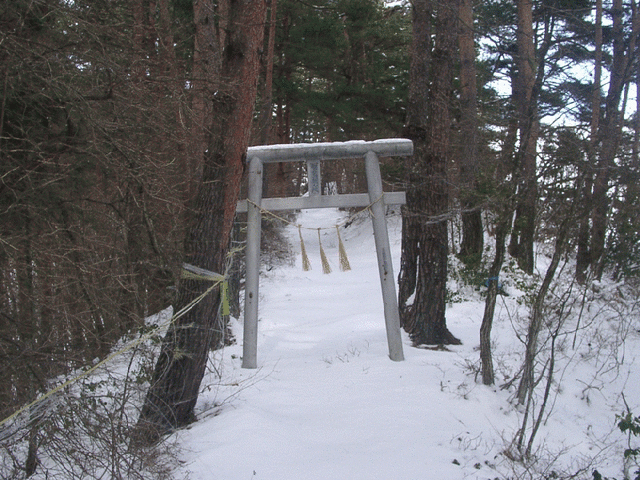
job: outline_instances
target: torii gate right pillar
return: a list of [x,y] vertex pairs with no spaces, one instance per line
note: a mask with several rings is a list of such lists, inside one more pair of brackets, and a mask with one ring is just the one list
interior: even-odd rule
[[390,359],[394,361],[404,361],[398,305],[396,294],[387,225],[385,215],[385,208],[383,197],[382,183],[378,156],[370,150],[365,156],[365,168],[372,213],[373,213],[373,227],[377,256],[384,307],[385,322]]

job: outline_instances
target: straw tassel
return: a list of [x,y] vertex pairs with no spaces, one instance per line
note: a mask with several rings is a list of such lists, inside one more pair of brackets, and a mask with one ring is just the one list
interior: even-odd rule
[[346,250],[342,241],[339,231],[339,227],[340,226],[336,225],[336,229],[338,238],[339,246],[339,255],[340,267],[341,271],[347,271],[351,270],[350,264],[347,255]]
[[322,246],[320,236],[320,228],[318,228],[318,233],[320,252],[321,259],[322,263],[323,271],[324,274],[328,274],[331,273],[331,269],[327,258]]
[[298,225],[299,235],[301,244],[302,266],[304,271],[308,271],[311,270],[311,265],[307,254],[302,235],[301,230],[301,225]]

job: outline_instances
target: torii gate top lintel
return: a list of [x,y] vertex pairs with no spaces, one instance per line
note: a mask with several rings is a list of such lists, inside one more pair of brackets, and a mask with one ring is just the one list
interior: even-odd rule
[[[378,157],[409,156],[413,154],[413,143],[406,139],[385,139],[371,142],[357,141],[308,144],[292,144],[249,147],[247,154],[249,165],[248,201],[239,201],[237,211],[247,211],[247,230],[243,357],[242,368],[257,368],[257,340],[259,269],[260,263],[261,209],[280,210],[303,208],[346,207],[370,206],[373,216],[373,226],[384,307],[385,321],[390,358],[395,361],[404,360],[401,336],[399,315],[385,214],[385,204],[404,204],[404,192],[383,194]],[[368,188],[368,194],[335,195],[323,196],[317,184],[311,198],[300,197],[276,199],[262,199],[262,163],[305,161],[310,165],[319,165],[320,161],[364,157]]]
[[356,141],[300,144],[285,144],[249,147],[247,153],[248,160],[257,156],[264,163],[272,163],[317,160],[321,161],[343,159],[364,158],[368,152],[372,152],[381,157],[392,156],[408,156],[413,154],[413,145],[411,140],[405,139],[384,139],[373,141]]

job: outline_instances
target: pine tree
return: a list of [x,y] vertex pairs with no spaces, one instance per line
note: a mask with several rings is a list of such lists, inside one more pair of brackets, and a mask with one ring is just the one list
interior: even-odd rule
[[[426,1],[413,2],[413,36],[410,93],[406,134],[414,143],[414,155],[407,169],[407,204],[403,212],[402,253],[399,281],[399,304],[402,325],[416,344],[460,344],[459,340],[450,333],[446,325],[446,290],[448,251],[447,217],[449,188],[447,180],[447,165],[451,152],[449,144],[450,126],[450,107],[452,99],[453,61],[456,55],[456,36],[449,34],[457,29],[458,2],[432,2]],[[430,45],[432,14],[435,26],[435,43]],[[413,304],[408,303],[410,297],[415,294]]]
[[[202,175],[193,207],[192,223],[187,232],[185,243],[186,263],[217,273],[225,273],[226,259],[248,144],[256,99],[259,70],[259,52],[262,48],[267,3],[263,0],[254,0],[248,3],[231,3],[216,23],[213,17],[213,3],[200,1],[194,5],[195,45],[209,85],[202,89],[202,102],[211,106],[202,118],[206,128],[205,141],[199,153],[202,159]],[[145,442],[152,442],[171,429],[188,424],[192,419],[210,348],[221,341],[225,327],[218,323],[219,316],[220,295],[214,292],[203,297],[186,314],[171,325],[165,337],[143,408],[138,423],[138,439]],[[201,280],[184,279],[180,284],[177,309],[185,307],[208,290],[211,284]],[[216,24],[225,23],[226,27],[215,32]]]

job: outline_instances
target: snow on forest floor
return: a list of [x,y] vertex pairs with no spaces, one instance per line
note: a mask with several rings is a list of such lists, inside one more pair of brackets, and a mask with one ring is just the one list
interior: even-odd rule
[[[197,406],[198,422],[175,434],[183,463],[176,476],[198,480],[315,480],[555,478],[552,473],[585,471],[579,478],[592,478],[593,469],[622,480],[622,456],[626,438],[616,427],[615,414],[626,412],[625,402],[637,416],[640,412],[640,345],[638,299],[625,297],[625,286],[600,284],[583,298],[575,286],[565,305],[576,300],[556,342],[554,380],[541,425],[532,446],[532,462],[513,462],[509,447],[523,421],[524,409],[515,405],[514,396],[517,384],[500,388],[518,373],[522,360],[526,327],[526,294],[534,291],[536,279],[513,274],[502,279],[509,296],[499,296],[492,337],[497,386],[482,386],[479,376],[479,330],[485,304],[479,290],[450,281],[453,301],[447,311],[448,327],[464,343],[441,350],[415,348],[403,332],[405,362],[393,362],[388,357],[381,292],[371,222],[365,218],[340,231],[353,270],[340,272],[336,229],[322,230],[322,243],[334,273],[322,274],[317,231],[302,231],[313,270],[302,271],[298,230],[290,225],[286,230],[296,261],[263,269],[260,286],[258,370],[242,369],[242,322],[234,322],[237,344],[217,352]],[[343,212],[328,209],[301,212],[296,221],[308,228],[331,227],[345,217]],[[389,217],[389,231],[396,278],[399,267],[401,225],[399,217]],[[549,343],[541,341],[541,364],[549,358]],[[539,409],[545,380],[536,388],[536,413]],[[531,421],[530,417],[523,445],[529,440]],[[547,320],[552,329],[558,319],[551,315]],[[544,269],[545,257],[540,254],[539,263]],[[567,311],[555,306],[556,314]]]

